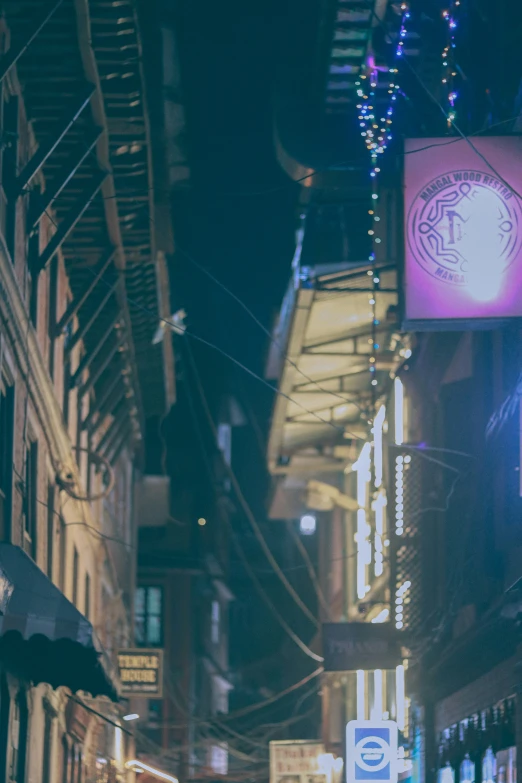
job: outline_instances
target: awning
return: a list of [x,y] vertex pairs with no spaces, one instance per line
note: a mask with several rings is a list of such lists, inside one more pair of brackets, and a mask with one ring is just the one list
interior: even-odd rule
[[47,577],[21,548],[12,544],[0,543],[0,660],[10,671],[36,684],[44,681],[53,687],[66,686],[74,692],[81,690],[89,693],[93,696],[104,695],[117,700],[117,689],[109,661],[90,623]]

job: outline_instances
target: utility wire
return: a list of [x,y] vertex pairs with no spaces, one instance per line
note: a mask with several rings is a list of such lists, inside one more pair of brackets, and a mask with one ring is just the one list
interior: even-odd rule
[[[305,654],[318,662],[322,662],[323,658],[312,651],[305,643],[291,628],[276,608],[266,593],[246,556],[227,514],[223,513],[222,517],[228,526],[234,547],[246,571],[263,601],[286,633]],[[203,454],[209,478],[213,484],[213,474],[206,453],[204,441],[197,416],[193,406],[192,396],[188,394],[189,405]],[[191,364],[201,402],[211,419],[211,415],[189,344],[185,343],[187,355]]]
[[328,390],[323,387],[316,381],[300,369],[296,362],[291,359],[279,341],[275,338],[271,332],[257,317],[244,301],[207,269],[181,248],[177,246],[176,250],[220,288],[238,304],[277,348],[282,358],[296,370],[305,380],[313,385],[323,392],[339,399],[346,403],[353,404],[360,412],[364,413],[363,409],[358,405],[352,397],[340,394],[334,391]]
[[[235,473],[228,461],[222,459],[235,492],[236,496],[265,555],[285,588],[298,606],[317,628],[322,627],[317,618],[303,601],[282,571],[278,563],[266,541],[240,486]],[[187,352],[200,394],[202,405],[216,445],[218,441],[218,433],[207,402],[190,346]]]
[[319,601],[328,619],[332,620],[331,609],[325,597],[312,562],[302,540],[295,529],[291,520],[287,520],[287,528],[298,550],[302,556],[310,578]]

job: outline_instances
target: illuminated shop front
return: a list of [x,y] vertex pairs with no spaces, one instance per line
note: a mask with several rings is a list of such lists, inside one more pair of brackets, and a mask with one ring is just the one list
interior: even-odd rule
[[443,730],[439,736],[438,756],[439,762],[438,783],[516,783],[517,777],[516,765],[517,753],[515,734],[515,697],[504,700],[493,707],[476,713]]

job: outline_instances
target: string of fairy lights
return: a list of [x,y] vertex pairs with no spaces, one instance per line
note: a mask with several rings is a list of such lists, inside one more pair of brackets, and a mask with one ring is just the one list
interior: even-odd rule
[[441,80],[447,91],[447,120],[448,128],[451,128],[452,124],[457,119],[456,104],[458,97],[458,92],[456,88],[456,80],[458,76],[458,70],[455,57],[456,42],[455,38],[458,25],[458,15],[461,4],[461,0],[452,0],[450,7],[446,9],[441,13],[447,27],[447,37],[446,44],[442,52],[442,78]]
[[[403,2],[400,7],[401,19],[395,51],[395,61],[392,67],[377,66],[372,57],[363,67],[359,79],[356,83],[357,95],[360,101],[357,105],[359,123],[364,141],[370,156],[370,175],[372,183],[371,196],[372,201],[369,211],[372,221],[371,227],[368,231],[372,244],[369,260],[373,268],[367,271],[373,282],[373,290],[369,296],[370,315],[372,327],[370,340],[371,348],[369,359],[369,370],[371,377],[372,399],[372,411],[374,416],[377,399],[377,353],[379,349],[378,334],[379,321],[377,310],[377,299],[380,283],[380,277],[375,264],[377,247],[382,241],[380,234],[379,193],[378,176],[381,170],[379,160],[388,147],[392,138],[391,127],[393,123],[395,106],[400,90],[398,82],[398,60],[403,56],[405,40],[408,32],[407,25],[410,18],[409,3]],[[377,93],[381,73],[387,80],[387,87],[388,100],[386,108],[379,112]]]

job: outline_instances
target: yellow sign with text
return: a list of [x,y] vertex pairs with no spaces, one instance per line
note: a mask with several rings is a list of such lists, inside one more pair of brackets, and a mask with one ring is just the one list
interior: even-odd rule
[[122,650],[118,653],[118,664],[120,681],[122,686],[121,691],[122,696],[145,696],[149,698],[162,698],[163,690],[163,649],[144,649],[138,648]]

